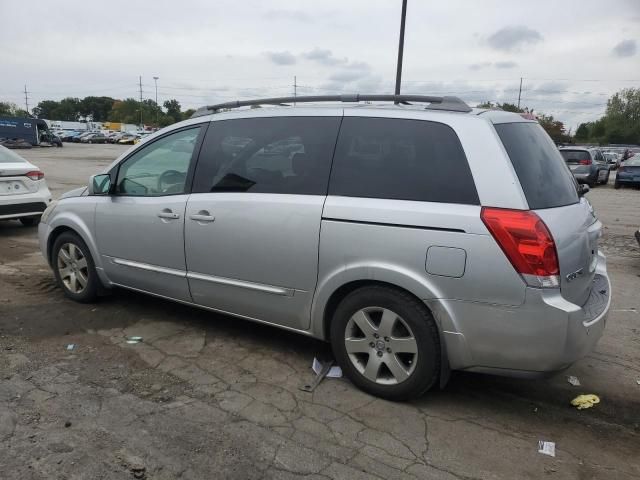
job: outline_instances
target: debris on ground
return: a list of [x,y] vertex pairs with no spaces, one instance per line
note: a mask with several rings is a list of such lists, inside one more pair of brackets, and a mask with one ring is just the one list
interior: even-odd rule
[[538,451],[539,453],[553,457],[555,457],[555,442],[543,441],[539,441],[538,444]]
[[69,344],[65,347],[67,348],[65,349],[70,351],[75,349],[76,345],[74,344]]
[[[342,369],[338,366],[331,366],[331,367],[325,377],[332,378],[342,378]],[[312,368],[316,375],[319,375],[323,368],[323,364],[315,356],[312,364]]]
[[568,383],[574,386],[580,386],[581,384],[577,376],[568,376],[567,379]]
[[129,344],[134,344],[141,343],[143,340],[143,338],[139,336],[129,336],[131,337],[127,337],[126,343]]
[[601,402],[598,396],[594,394],[584,394],[578,396],[571,401],[571,405],[575,406],[579,410],[589,408]]

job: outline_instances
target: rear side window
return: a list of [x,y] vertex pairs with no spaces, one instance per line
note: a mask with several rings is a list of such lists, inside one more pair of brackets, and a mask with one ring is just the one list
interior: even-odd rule
[[238,192],[319,195],[326,195],[332,155],[335,145],[340,119],[335,117],[269,117],[263,118],[236,119],[212,122],[206,136],[200,156],[194,181],[194,192]]
[[511,123],[495,125],[496,130],[510,158],[521,185],[530,209],[540,209],[557,207],[577,203],[579,200],[575,182],[560,153],[553,142],[538,123]]
[[330,195],[466,204],[479,204],[476,188],[463,150],[457,135],[448,125],[427,121],[399,119],[344,117],[336,150],[329,189]]
[[588,151],[580,150],[561,150],[560,152],[566,163],[570,165],[580,164],[581,161],[591,161],[590,155]]

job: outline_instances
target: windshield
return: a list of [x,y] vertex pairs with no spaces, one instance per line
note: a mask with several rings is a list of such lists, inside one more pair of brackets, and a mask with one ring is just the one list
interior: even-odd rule
[[640,157],[636,156],[634,156],[623,163],[623,166],[640,166]]
[[590,160],[590,156],[588,151],[580,150],[561,150],[560,152],[562,156],[567,164],[579,164],[581,160]]
[[0,146],[0,163],[26,163],[26,160],[21,157],[17,154],[3,146]]

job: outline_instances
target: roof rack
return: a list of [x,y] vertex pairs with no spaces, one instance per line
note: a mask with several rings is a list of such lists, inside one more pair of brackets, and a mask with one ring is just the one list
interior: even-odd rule
[[436,96],[412,95],[397,95],[375,94],[371,95],[352,94],[348,95],[326,95],[312,96],[280,97],[229,102],[206,106],[200,108],[193,114],[191,118],[197,117],[219,112],[219,111],[247,106],[262,105],[280,105],[285,106],[290,103],[333,102],[355,103],[365,101],[372,101],[391,102],[403,104],[411,104],[411,102],[429,103],[428,109],[432,109],[461,112],[470,112],[472,109],[463,101],[457,97],[451,96],[440,97]]

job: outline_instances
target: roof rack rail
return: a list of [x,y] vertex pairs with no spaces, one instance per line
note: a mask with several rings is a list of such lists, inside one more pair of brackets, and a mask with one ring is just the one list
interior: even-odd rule
[[289,103],[334,102],[355,103],[365,101],[374,101],[391,102],[405,104],[409,104],[412,102],[429,103],[430,105],[426,108],[441,110],[463,112],[470,112],[472,109],[463,101],[457,97],[451,96],[437,97],[439,96],[407,95],[375,94],[370,95],[364,94],[351,94],[347,95],[326,95],[312,96],[280,97],[228,102],[201,107],[193,114],[191,118],[197,117],[219,112],[219,111],[247,106],[262,105],[280,105],[285,106]]

